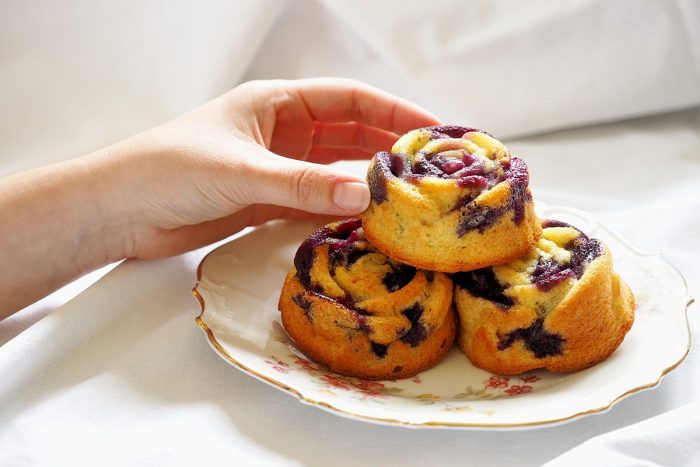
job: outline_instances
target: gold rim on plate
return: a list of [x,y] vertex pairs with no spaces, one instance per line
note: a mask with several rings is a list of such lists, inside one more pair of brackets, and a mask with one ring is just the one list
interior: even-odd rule
[[[554,419],[520,423],[499,423],[495,424],[473,423],[445,422],[430,421],[421,423],[413,423],[400,420],[360,414],[341,409],[329,403],[309,398],[297,390],[275,379],[260,373],[247,366],[228,353],[215,337],[213,332],[202,319],[206,306],[205,300],[199,292],[198,288],[201,281],[203,265],[209,256],[216,251],[219,247],[206,254],[199,263],[196,272],[196,283],[192,289],[192,293],[199,303],[201,311],[195,319],[196,324],[203,330],[211,346],[230,363],[244,372],[295,397],[305,403],[351,419],[372,422],[382,424],[415,428],[426,427],[495,429],[500,428],[519,428],[551,425],[569,421],[589,415],[604,412],[623,399],[633,394],[658,386],[662,378],[679,366],[685,359],[690,351],[692,339],[688,317],[688,308],[694,302],[694,298],[688,295],[688,288],[685,278],[676,267],[666,262],[678,275],[682,281],[687,299],[684,314],[688,340],[685,352],[678,361],[661,371],[659,375],[655,381],[628,390],[617,396],[607,403],[599,407],[583,411],[564,417]],[[643,253],[620,236],[606,228],[607,231],[631,249],[650,257],[652,253]],[[237,238],[245,236],[258,229],[254,228]]]

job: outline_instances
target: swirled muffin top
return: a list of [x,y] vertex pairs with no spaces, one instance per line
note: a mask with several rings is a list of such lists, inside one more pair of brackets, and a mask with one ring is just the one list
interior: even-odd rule
[[304,285],[315,289],[326,296],[354,303],[385,296],[400,289],[409,283],[416,276],[416,269],[398,262],[380,252],[365,239],[360,219],[353,219],[321,228],[304,241],[298,250],[295,260],[298,275]]
[[[397,181],[404,182],[403,189],[409,191],[418,203],[422,199],[430,199],[432,204],[439,212],[446,213],[468,210],[469,214],[458,226],[456,234],[460,237],[472,230],[483,231],[508,212],[512,212],[515,224],[519,224],[524,215],[524,204],[530,200],[527,188],[529,178],[526,164],[516,157],[512,157],[506,146],[485,132],[472,128],[457,126],[437,126],[413,130],[403,135],[393,146],[390,152],[380,152],[375,155],[375,162],[367,175],[373,202],[380,204],[387,200],[389,183]],[[510,181],[513,191],[509,206],[490,209],[476,208],[473,202],[478,196],[506,180]]]
[[398,339],[416,346],[424,340],[430,330],[444,319],[444,301],[451,293],[451,284],[446,275],[422,270],[403,264],[380,252],[364,238],[361,220],[351,219],[320,228],[307,238],[298,249],[294,262],[298,279],[306,287],[315,293],[333,300],[347,308],[350,313],[337,316],[338,324],[366,331],[375,343],[386,344]]
[[582,276],[587,265],[603,253],[602,247],[599,241],[589,237],[576,228],[560,221],[544,220],[542,234],[534,249],[526,255],[507,264],[456,274],[454,278],[456,284],[465,289],[475,296],[487,299],[506,309],[516,303],[534,307],[542,317],[556,306]]

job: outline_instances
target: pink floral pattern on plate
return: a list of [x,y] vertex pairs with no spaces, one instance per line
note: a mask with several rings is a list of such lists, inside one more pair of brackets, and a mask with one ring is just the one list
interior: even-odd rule
[[[481,387],[467,386],[463,391],[448,397],[438,395],[431,393],[423,393],[412,396],[406,395],[403,388],[388,384],[397,382],[396,380],[372,381],[338,375],[331,372],[323,366],[295,354],[289,354],[286,361],[271,355],[265,362],[276,371],[287,375],[292,371],[304,372],[310,375],[321,390],[328,394],[337,395],[339,390],[345,392],[351,397],[362,400],[370,400],[374,402],[382,403],[382,399],[401,394],[401,397],[413,399],[422,404],[433,404],[440,403],[445,405],[445,410],[467,410],[466,406],[455,407],[449,402],[471,400],[492,400],[531,393],[534,389],[536,384],[541,378],[532,374],[527,374],[513,377],[498,375],[491,375],[488,379],[484,380]],[[419,374],[410,379],[402,380],[403,385],[410,383],[417,385],[423,383]]]
[[[352,397],[363,400],[377,400],[386,398],[391,395],[395,395],[402,392],[401,388],[387,385],[391,380],[383,382],[366,380],[338,375],[307,359],[290,353],[288,362],[271,355],[265,362],[278,372],[287,374],[291,371],[301,371],[309,374],[324,392],[336,395],[336,391],[347,391]],[[410,380],[416,384],[420,384],[420,377],[416,376]]]
[[640,251],[586,213],[565,207],[547,207],[540,203],[540,216],[568,220],[604,241],[615,255],[616,269],[632,286],[637,298],[637,321],[614,357],[594,367],[574,374],[556,374],[540,371],[518,376],[492,375],[474,367],[454,347],[441,364],[412,380],[366,382],[336,375],[298,353],[280,323],[276,298],[295,251],[314,226],[300,223],[269,223],[214,250],[200,263],[194,292],[201,306],[201,314],[196,320],[214,350],[232,365],[312,405],[358,419],[394,425],[488,428],[535,427],[577,419],[590,414],[601,413],[626,396],[657,385],[663,376],[678,366],[690,350],[690,335],[686,313],[689,301],[683,277],[657,254]]

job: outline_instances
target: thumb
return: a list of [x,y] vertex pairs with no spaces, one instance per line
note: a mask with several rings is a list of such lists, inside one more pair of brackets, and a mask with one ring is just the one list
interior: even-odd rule
[[346,216],[359,214],[369,206],[370,194],[367,184],[361,179],[328,166],[290,159],[274,155],[270,158],[264,158],[265,164],[260,167],[260,178],[254,182],[253,195],[255,203],[271,204],[293,208],[315,213]]

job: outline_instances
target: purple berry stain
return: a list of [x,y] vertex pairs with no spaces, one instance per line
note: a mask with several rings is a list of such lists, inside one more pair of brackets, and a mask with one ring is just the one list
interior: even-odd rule
[[518,340],[522,340],[526,348],[535,355],[536,358],[541,358],[558,355],[562,354],[562,347],[566,340],[557,334],[548,332],[544,328],[544,318],[537,318],[530,326],[516,329],[508,333],[504,336],[497,334],[499,341],[497,346],[498,350],[505,350],[512,346]]
[[331,239],[346,240],[352,235],[355,230],[361,227],[361,219],[349,219],[347,220],[338,222],[333,228],[325,226],[318,229],[311,234],[300,246],[295,254],[294,263],[297,272],[297,276],[302,284],[307,287],[311,287],[310,270],[313,264],[315,248]]
[[373,352],[379,358],[384,358],[386,355],[388,351],[388,345],[375,343],[376,342],[372,342],[371,344],[371,348]]
[[479,132],[484,132],[480,130],[473,128],[454,125],[445,125],[441,126],[435,126],[423,128],[430,133],[433,139],[458,138],[462,138],[465,133],[478,131]]
[[[552,259],[545,259],[540,257],[532,273],[531,282],[536,285],[539,290],[545,291],[549,290],[564,280],[570,277],[581,278],[587,265],[596,258],[602,254],[602,247],[598,240],[590,238],[579,230],[579,236],[564,247],[571,252],[571,257],[569,261],[564,263],[560,263]],[[566,223],[554,220],[542,220],[542,227],[545,229],[555,227],[573,227]]]
[[441,171],[445,174],[451,175],[465,168],[465,163],[461,159],[448,158],[438,154],[436,157],[431,158],[430,162]]
[[399,264],[401,265],[394,266],[384,277],[382,281],[386,288],[390,292],[395,292],[408,284],[414,277],[416,273],[416,268],[407,265]]
[[504,288],[495,275],[491,267],[465,272],[460,272],[453,275],[453,282],[459,287],[466,290],[473,296],[490,300],[502,308],[507,309],[511,307],[514,303],[514,299],[504,294]]
[[404,171],[404,159],[401,155],[385,152],[379,152],[375,156],[373,167],[368,171],[367,180],[370,191],[371,198],[375,203],[380,204],[386,200],[387,196],[387,182],[389,178],[394,178],[402,176]]
[[539,290],[548,291],[561,282],[570,277],[574,277],[575,275],[572,269],[552,259],[545,259],[540,256],[531,275],[531,282],[536,285]]
[[456,180],[456,184],[461,187],[466,188],[471,188],[478,189],[482,190],[488,186],[488,182],[487,178],[482,176],[476,175],[471,175],[467,176],[464,176]]
[[313,322],[312,307],[312,303],[300,293],[293,296],[292,300],[296,305],[300,307],[309,321]]
[[[513,212],[513,223],[520,224],[524,218],[525,204],[532,199],[527,187],[529,178],[527,168],[524,162],[518,158],[513,157],[507,170],[505,176],[511,187],[511,197],[506,205],[493,207],[478,206],[470,195],[460,198],[451,211],[460,211],[461,217],[457,226],[457,236],[461,238],[469,232],[475,230],[482,234],[508,212]],[[492,183],[498,182],[497,178]],[[477,182],[483,184],[483,181]]]
[[401,340],[413,347],[417,346],[427,338],[428,332],[424,325],[419,321],[422,315],[424,310],[422,306],[418,303],[416,303],[402,311],[405,317],[410,321],[411,325],[410,329],[401,337]]
[[513,222],[517,224],[521,223],[524,218],[524,209],[527,202],[531,201],[532,197],[527,189],[529,181],[529,175],[525,162],[514,156],[510,162],[510,166],[506,172],[506,179],[510,181],[512,195],[509,204],[509,208],[513,213]]

